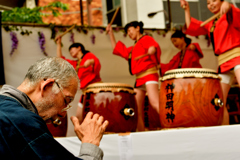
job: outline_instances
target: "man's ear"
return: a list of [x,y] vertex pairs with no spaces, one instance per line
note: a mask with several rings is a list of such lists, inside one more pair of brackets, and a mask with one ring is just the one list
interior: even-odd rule
[[52,87],[52,86],[55,81],[54,79],[44,79],[41,83],[40,89],[41,91],[41,96],[43,96],[44,90],[45,92],[48,88]]

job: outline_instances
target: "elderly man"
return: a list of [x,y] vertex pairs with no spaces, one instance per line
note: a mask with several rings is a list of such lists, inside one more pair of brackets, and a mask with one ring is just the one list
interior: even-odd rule
[[102,138],[104,132],[108,124],[108,121],[104,121],[104,117],[89,112],[81,125],[76,117],[71,117],[76,134],[82,142],[79,158],[76,157],[69,152],[55,140],[47,128],[46,123],[57,121],[66,115],[66,111],[70,108],[69,103],[73,100],[78,88],[79,80],[75,70],[68,62],[60,58],[53,57],[55,58],[46,58],[39,60],[29,68],[29,69],[22,84],[16,89],[14,87],[7,85],[3,86],[0,92],[0,151],[1,159],[29,159],[33,160],[38,159],[50,160],[57,159],[80,159],[78,158],[93,160],[102,159],[103,155],[102,150],[98,147]]

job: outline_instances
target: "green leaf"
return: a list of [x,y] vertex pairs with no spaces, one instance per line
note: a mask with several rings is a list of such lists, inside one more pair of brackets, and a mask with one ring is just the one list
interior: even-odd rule
[[51,12],[55,17],[61,15],[61,14],[59,11],[59,9],[66,10],[69,8],[68,5],[58,1],[59,2],[52,2],[45,6],[39,6],[32,9],[24,7],[18,8],[20,7],[16,7],[11,10],[6,11],[2,12],[2,22],[11,22],[34,23],[38,23],[42,24],[43,23],[42,18],[44,16],[48,16],[45,14],[41,12],[44,11],[51,11]]

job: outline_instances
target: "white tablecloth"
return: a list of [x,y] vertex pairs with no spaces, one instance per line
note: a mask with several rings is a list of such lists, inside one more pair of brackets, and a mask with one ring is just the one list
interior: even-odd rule
[[[104,135],[102,140],[100,146],[104,152],[104,160],[129,160],[127,159],[135,160],[178,160],[182,159],[187,160],[240,160],[240,125],[230,125],[228,126],[205,127],[197,128],[175,129],[156,131],[142,132],[138,132],[132,133],[126,137],[126,141],[131,145],[126,148],[122,148],[120,144],[125,143],[124,137],[117,134],[110,134]],[[81,141],[79,141],[77,137],[68,137],[64,138],[55,138],[60,143],[67,149],[75,155],[79,154]],[[120,156],[119,152],[125,154],[123,150],[127,151],[125,155]],[[127,158],[127,155],[131,158]]]

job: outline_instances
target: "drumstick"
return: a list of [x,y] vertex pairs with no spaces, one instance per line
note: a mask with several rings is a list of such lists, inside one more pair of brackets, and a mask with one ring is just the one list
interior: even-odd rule
[[149,55],[151,54],[146,53],[148,54],[144,54],[139,56],[134,59],[135,61]]
[[69,28],[63,33],[59,36],[61,37],[65,35],[65,34],[72,30],[75,26],[75,24],[73,25]]
[[217,13],[202,23],[201,24],[200,26],[202,27],[211,21],[215,19],[219,16],[220,16],[220,12]]
[[114,21],[118,12],[120,8],[121,7],[118,7],[115,12],[109,24],[110,24],[111,26]]
[[[111,26],[114,21],[120,8],[121,7],[118,7],[115,12],[109,24],[110,24]],[[108,33],[107,31],[106,34]]]

